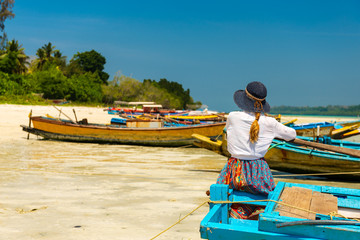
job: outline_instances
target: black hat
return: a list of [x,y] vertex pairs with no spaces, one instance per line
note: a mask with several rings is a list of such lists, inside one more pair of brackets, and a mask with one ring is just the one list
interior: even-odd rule
[[[234,100],[238,107],[245,111],[250,112],[259,112],[263,111],[267,113],[270,111],[270,106],[266,101],[265,99],[267,95],[267,90],[265,86],[265,85],[260,82],[255,81],[248,84],[245,90],[239,90],[234,93]],[[256,102],[262,103],[260,104],[256,104]]]

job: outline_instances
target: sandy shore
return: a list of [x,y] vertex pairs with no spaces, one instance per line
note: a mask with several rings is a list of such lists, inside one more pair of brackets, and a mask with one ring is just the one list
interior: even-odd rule
[[[30,140],[26,139],[27,135],[19,126],[29,124],[28,116],[31,109],[33,116],[47,114],[58,117],[60,112],[51,106],[0,105],[0,158],[1,168],[0,183],[0,227],[1,239],[38,239],[55,240],[72,239],[76,240],[111,239],[149,239],[167,228],[207,199],[205,192],[215,181],[219,171],[225,163],[226,158],[206,150],[195,148],[158,148],[135,146],[72,143],[40,140],[30,134]],[[209,209],[205,206],[194,213],[183,222],[155,239],[200,239],[199,226],[201,220]],[[107,114],[102,108],[57,106],[70,118],[75,119],[74,108],[78,119],[87,118],[89,122],[108,123],[113,116]],[[339,121],[352,120],[348,118],[336,118],[296,117],[299,123],[322,121]],[[282,121],[290,121],[294,117],[283,117]]]

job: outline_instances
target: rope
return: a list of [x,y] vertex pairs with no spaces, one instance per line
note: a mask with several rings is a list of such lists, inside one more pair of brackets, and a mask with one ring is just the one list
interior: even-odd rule
[[289,145],[285,142],[281,142],[276,144],[275,144],[268,148],[268,151],[273,148],[279,145],[284,145],[282,144],[287,145]]
[[339,172],[333,173],[335,172],[321,173],[317,173],[301,174],[291,174],[285,175],[287,174],[283,175],[273,175],[274,178],[281,177],[288,177],[305,176],[313,176],[330,175],[339,175],[356,174],[360,174],[359,170],[358,172]]
[[180,219],[175,223],[155,236],[149,240],[152,240],[156,238],[167,231],[173,227],[178,224],[190,215],[204,205],[210,201],[205,201],[189,213],[184,216],[184,217]]
[[[225,204],[244,203],[264,202],[273,202],[282,205],[292,208],[311,213],[315,214],[319,214],[317,212],[295,206],[282,202],[269,199],[264,199],[266,200],[258,200],[238,201],[214,201],[208,200],[202,203],[197,207],[180,219],[175,223],[169,227],[162,231],[152,238],[149,240],[152,240],[156,238],[172,228],[178,224],[182,221],[201,207],[207,203],[220,204]],[[341,217],[348,219],[348,218],[336,212],[330,212],[330,213],[326,215],[330,216],[331,220],[336,216]],[[352,219],[360,222],[360,219],[353,218],[355,219]]]

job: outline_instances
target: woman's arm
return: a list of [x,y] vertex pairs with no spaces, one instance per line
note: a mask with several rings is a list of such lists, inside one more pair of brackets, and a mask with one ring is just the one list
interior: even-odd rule
[[287,141],[292,140],[296,138],[296,133],[295,129],[288,127],[278,122],[276,122],[275,129],[275,138],[278,138],[283,139]]

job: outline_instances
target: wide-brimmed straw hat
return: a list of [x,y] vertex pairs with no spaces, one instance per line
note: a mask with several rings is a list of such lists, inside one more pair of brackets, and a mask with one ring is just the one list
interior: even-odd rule
[[270,110],[270,106],[266,101],[265,99],[267,95],[267,90],[265,86],[265,85],[260,82],[254,81],[256,82],[250,82],[247,86],[245,90],[239,90],[234,93],[234,100],[238,107],[243,110],[249,112],[263,112],[268,113]]

